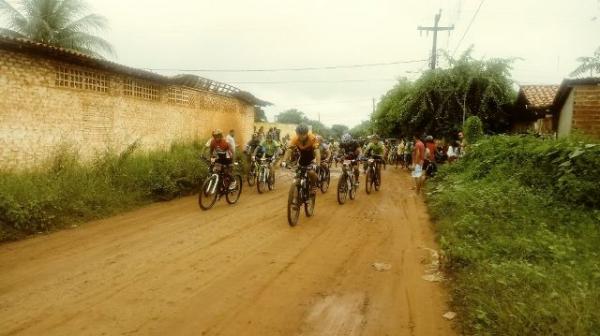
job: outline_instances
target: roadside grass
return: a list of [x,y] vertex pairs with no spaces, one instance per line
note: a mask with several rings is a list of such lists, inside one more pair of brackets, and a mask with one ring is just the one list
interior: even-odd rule
[[48,163],[36,169],[16,172],[10,171],[0,171],[0,242],[19,239],[38,232],[48,232],[70,225],[104,217],[152,202],[169,200],[182,196],[192,194],[200,185],[208,170],[207,165],[199,159],[203,149],[202,141],[187,143],[175,143],[169,149],[146,152],[140,151],[136,142],[120,154],[108,150],[92,162],[82,164],[74,151],[66,147],[58,152]]
[[600,335],[600,145],[574,139],[554,140],[514,136],[496,136],[481,140],[459,163],[442,168],[439,175],[429,186],[428,206],[438,229],[440,246],[445,256],[445,267],[451,279],[450,283],[453,309],[458,312],[461,331],[468,335]]

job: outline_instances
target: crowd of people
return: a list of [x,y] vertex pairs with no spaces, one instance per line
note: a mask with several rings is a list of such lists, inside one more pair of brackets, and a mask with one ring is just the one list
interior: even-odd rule
[[[280,130],[276,128],[271,128],[267,131],[262,127],[255,131],[243,151],[249,161],[254,161],[257,157],[265,158],[274,163],[283,155],[283,166],[292,161],[300,165],[319,164],[330,164],[334,161],[352,160],[356,183],[359,183],[359,162],[364,158],[373,158],[378,161],[377,169],[386,164],[399,166],[410,170],[415,182],[414,188],[419,194],[426,179],[435,176],[439,164],[447,163],[451,164],[464,154],[464,140],[463,133],[459,132],[456,138],[449,141],[436,140],[432,135],[415,134],[411,138],[403,137],[399,139],[387,139],[383,140],[376,134],[366,137],[354,138],[348,133],[343,135],[339,140],[332,137],[327,139],[310,132],[307,125],[299,125],[296,130],[296,137],[290,138],[288,134],[282,139]],[[215,157],[218,162],[229,167],[236,154],[235,132],[232,128],[224,138],[222,130],[214,130],[212,138],[206,144],[210,151],[210,156]],[[311,184],[315,185],[316,174],[310,173]],[[362,170],[367,170],[365,165]]]

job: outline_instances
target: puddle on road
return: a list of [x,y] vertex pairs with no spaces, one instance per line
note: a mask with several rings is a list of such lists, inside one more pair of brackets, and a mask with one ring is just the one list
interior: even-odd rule
[[355,293],[341,296],[335,295],[324,297],[314,304],[311,308],[307,316],[300,334],[304,336],[319,335],[346,336],[359,335],[365,320],[365,313],[368,303],[368,299],[364,293]]

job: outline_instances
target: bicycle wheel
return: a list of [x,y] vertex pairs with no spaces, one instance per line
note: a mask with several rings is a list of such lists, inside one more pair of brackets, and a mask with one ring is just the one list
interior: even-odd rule
[[357,187],[354,182],[354,178],[350,178],[352,179],[348,179],[347,184],[348,182],[349,190],[349,196],[351,200],[352,200],[356,199],[357,191]]
[[260,166],[258,171],[256,180],[257,180],[256,184],[258,193],[262,194],[266,189],[267,188],[266,173],[264,166]]
[[322,170],[321,175],[322,180],[320,186],[322,193],[326,193],[329,187],[330,183],[330,172],[328,168],[324,167]]
[[373,186],[373,171],[370,167],[367,171],[366,176],[366,180],[365,182],[366,186],[365,186],[367,195],[368,194],[370,194]]
[[344,175],[342,175],[339,180],[338,182],[337,193],[337,198],[338,202],[340,205],[345,204],[348,194],[348,188],[347,177]]
[[374,173],[375,177],[374,182],[373,180],[374,188],[377,192],[378,191],[380,190],[381,182],[381,173],[378,171],[377,171]]
[[311,195],[309,192],[308,200],[305,204],[305,213],[307,217],[311,217],[314,216],[315,210],[316,197],[316,193]]
[[202,210],[208,210],[213,207],[216,202],[218,196],[219,186],[217,185],[218,181],[218,177],[214,175],[206,179],[202,186],[202,188],[199,193],[199,205]]
[[247,175],[247,181],[249,186],[254,186],[254,185],[256,182],[256,165],[253,163],[252,162],[249,171]]
[[299,188],[294,184],[292,184],[289,191],[288,200],[287,210],[288,224],[293,227],[297,224],[299,216],[300,210],[300,201]]
[[274,189],[275,181],[275,175],[274,171],[269,173],[268,184],[269,191]]
[[236,204],[239,199],[242,192],[242,179],[241,175],[236,175],[232,177],[234,178],[233,179],[236,183],[236,187],[227,191],[226,196],[226,201],[230,204]]

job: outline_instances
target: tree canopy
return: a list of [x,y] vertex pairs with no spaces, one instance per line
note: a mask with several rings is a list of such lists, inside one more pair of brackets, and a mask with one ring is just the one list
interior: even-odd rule
[[267,122],[268,120],[265,111],[260,107],[256,106],[255,108],[255,112],[254,121],[257,122]]
[[415,83],[402,78],[389,92],[383,96],[371,120],[375,131],[385,136],[406,136],[424,132],[439,137],[454,137],[467,117],[474,115],[480,117],[487,133],[498,133],[506,130],[509,122],[508,105],[513,102],[516,95],[510,75],[513,59],[503,59],[475,60],[471,56],[471,49],[456,60],[446,55],[450,65],[447,69],[428,70]]
[[111,45],[105,40],[93,33],[107,29],[107,20],[102,16],[95,14],[88,14],[88,4],[82,0],[19,0],[16,7],[11,6],[6,0],[0,0],[0,15],[8,25],[4,28],[0,28],[0,33],[10,36],[24,38],[43,43],[76,51],[91,56],[102,58],[106,55],[114,55],[114,51]]
[[592,77],[596,74],[600,74],[600,46],[594,53],[594,55],[590,57],[580,57],[576,60],[581,63],[570,75],[574,77],[590,74],[588,76]]

